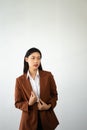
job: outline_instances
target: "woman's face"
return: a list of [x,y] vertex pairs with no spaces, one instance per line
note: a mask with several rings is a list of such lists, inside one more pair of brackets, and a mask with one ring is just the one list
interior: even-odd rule
[[37,70],[40,65],[41,61],[41,57],[39,52],[35,52],[29,55],[29,56],[25,58],[25,60],[28,64],[29,65],[29,69],[36,70]]

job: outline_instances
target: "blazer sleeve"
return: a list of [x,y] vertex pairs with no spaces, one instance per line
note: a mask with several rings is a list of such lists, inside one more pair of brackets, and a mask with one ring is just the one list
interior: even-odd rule
[[49,83],[50,81],[50,95],[51,97],[49,103],[51,103],[52,108],[54,108],[56,106],[58,98],[58,95],[57,88],[54,78],[52,74],[50,74]]
[[28,113],[28,102],[27,97],[25,100],[24,97],[21,87],[20,83],[18,79],[16,79],[15,90],[15,107],[22,110],[23,111],[27,111]]

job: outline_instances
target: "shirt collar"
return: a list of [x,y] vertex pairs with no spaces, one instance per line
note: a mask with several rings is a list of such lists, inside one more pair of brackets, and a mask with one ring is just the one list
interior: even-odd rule
[[[32,78],[29,71],[27,73],[27,78]],[[35,77],[39,77],[39,71],[38,69]]]

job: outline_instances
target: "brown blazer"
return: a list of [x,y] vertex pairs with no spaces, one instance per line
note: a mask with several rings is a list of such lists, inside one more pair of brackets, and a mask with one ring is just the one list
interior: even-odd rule
[[[15,92],[15,107],[22,110],[22,114],[20,124],[19,130],[37,130],[38,116],[37,104],[36,102],[33,106],[29,106],[28,103],[32,89],[31,85],[26,75],[27,74],[24,74],[22,75],[16,79]],[[58,93],[57,95],[56,85],[53,77],[51,73],[46,71],[39,71],[40,77],[40,97],[42,100],[48,104],[51,103],[52,107],[48,110],[42,111],[40,111],[40,115],[43,128],[43,130],[52,130],[56,128],[59,123],[58,119],[57,119],[55,114],[53,110],[53,109],[56,105],[56,103],[58,99]]]

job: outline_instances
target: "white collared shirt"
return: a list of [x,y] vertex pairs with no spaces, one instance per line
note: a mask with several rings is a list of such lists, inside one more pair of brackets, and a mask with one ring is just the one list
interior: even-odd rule
[[35,79],[32,78],[29,72],[28,70],[27,77],[28,79],[28,76],[33,90],[37,97],[37,101],[40,97],[40,80],[39,71],[37,71],[35,78]]

